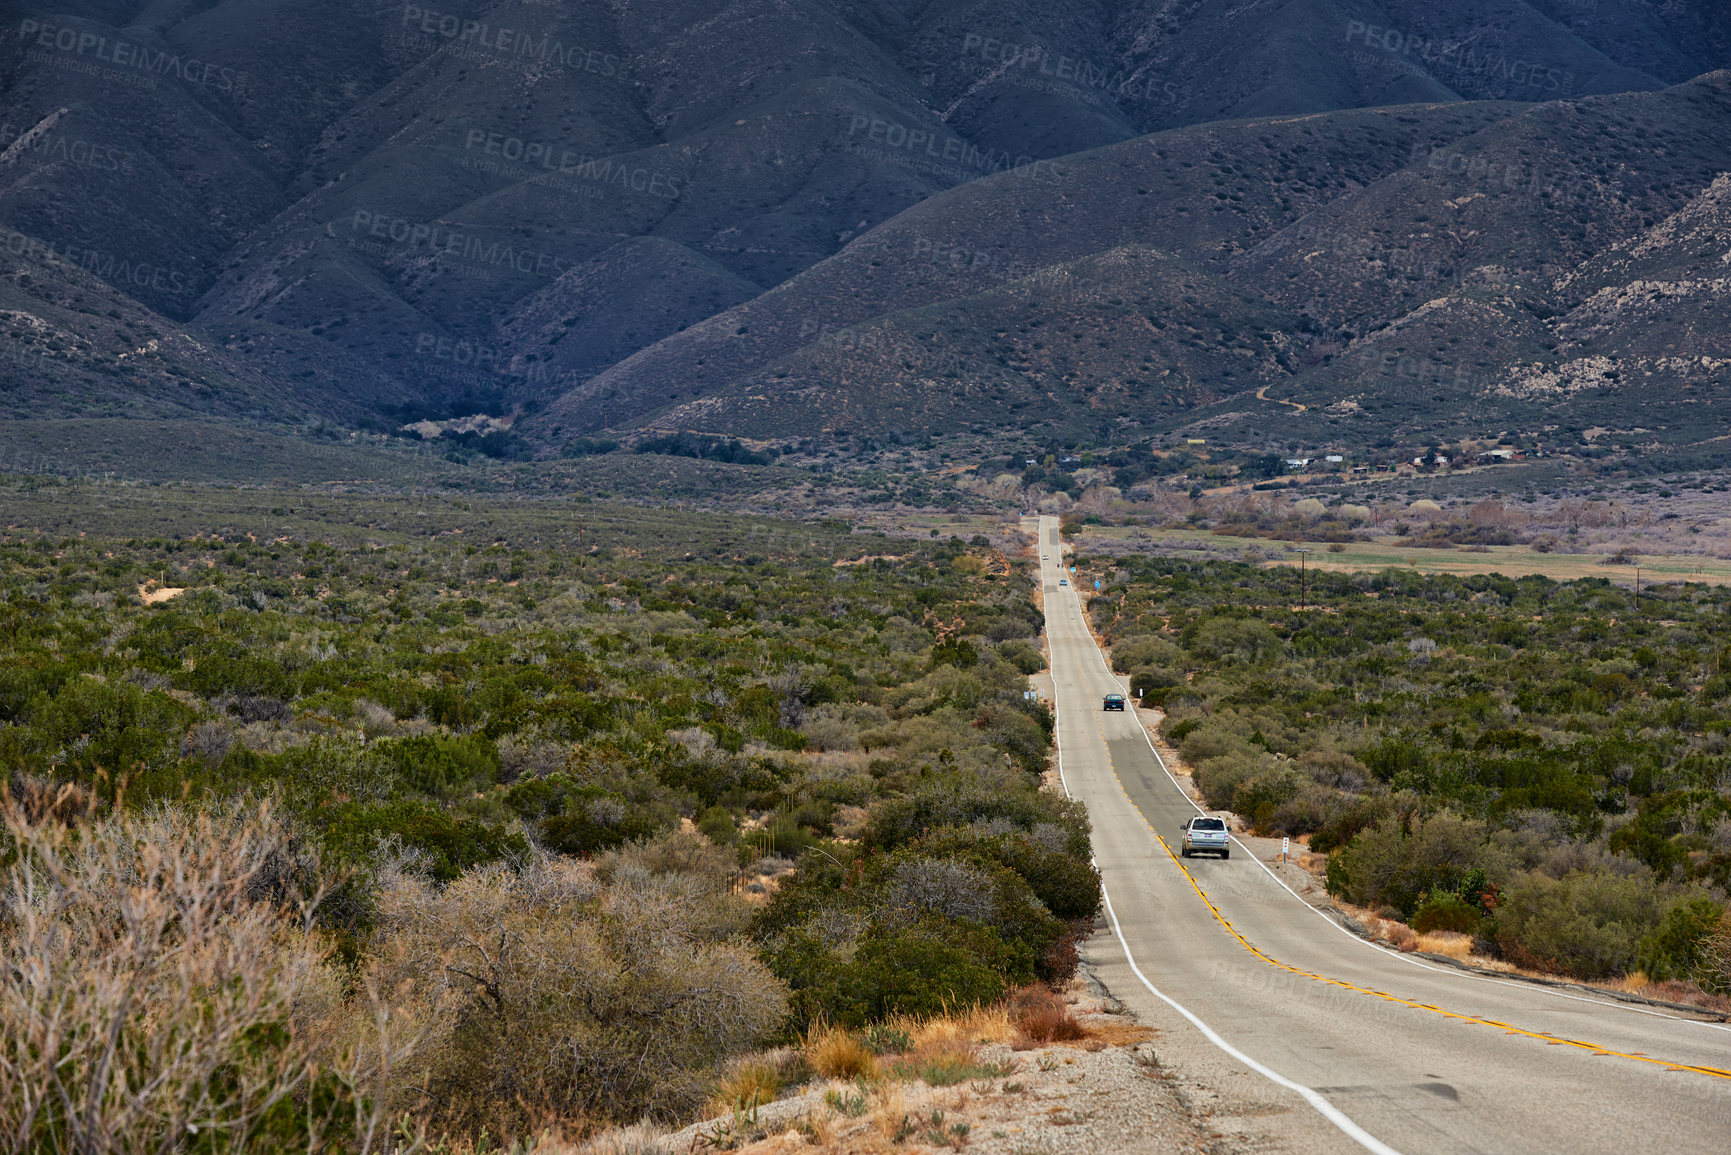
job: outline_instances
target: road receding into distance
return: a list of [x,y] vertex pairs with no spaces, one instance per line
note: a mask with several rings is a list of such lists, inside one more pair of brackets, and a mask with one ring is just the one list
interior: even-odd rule
[[1160,1051],[1221,1093],[1214,1125],[1263,1150],[1404,1152],[1731,1152],[1731,1026],[1711,1019],[1513,980],[1480,976],[1369,944],[1302,900],[1240,843],[1229,860],[1178,857],[1180,825],[1198,810],[1162,766],[1134,710],[1104,712],[1103,695],[1125,692],[1087,628],[1078,591],[1067,584],[1056,518],[1042,517],[1037,530],[1062,775],[1067,791],[1087,803],[1114,936],[1101,970],[1117,996],[1163,1030]]

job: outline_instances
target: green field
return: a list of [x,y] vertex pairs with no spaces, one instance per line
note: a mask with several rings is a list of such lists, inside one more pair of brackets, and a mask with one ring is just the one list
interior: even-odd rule
[[[1267,565],[1299,565],[1299,548],[1312,551],[1302,558],[1307,568],[1340,572],[1360,572],[1399,569],[1422,573],[1470,574],[1541,575],[1560,581],[1594,577],[1607,578],[1619,585],[1633,586],[1636,577],[1634,565],[1605,566],[1602,555],[1543,553],[1523,545],[1447,549],[1404,547],[1386,541],[1335,543],[1343,547],[1336,553],[1328,543],[1289,542],[1215,534],[1204,530],[1158,529],[1087,526],[1072,539],[1080,555],[1121,553],[1134,534],[1146,534],[1163,553],[1189,548],[1205,551],[1256,549],[1265,552],[1286,549],[1286,557],[1267,561]],[[1699,582],[1722,585],[1731,581],[1731,560],[1698,555],[1642,556],[1639,565],[1641,582]]]

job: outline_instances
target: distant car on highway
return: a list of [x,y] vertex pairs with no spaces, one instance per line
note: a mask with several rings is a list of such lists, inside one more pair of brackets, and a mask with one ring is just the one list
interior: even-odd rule
[[1068,582],[1067,578],[1061,578],[1059,584],[1061,586],[1068,586]]
[[1188,820],[1182,827],[1181,857],[1191,857],[1198,853],[1218,853],[1222,859],[1230,859],[1230,838],[1225,822],[1217,817],[1198,816]]
[[1102,709],[1108,711],[1124,711],[1126,707],[1125,695],[1114,693],[1104,696]]

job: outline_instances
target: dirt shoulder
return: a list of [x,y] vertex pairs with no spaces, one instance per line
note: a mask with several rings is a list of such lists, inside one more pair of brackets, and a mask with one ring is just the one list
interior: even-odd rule
[[978,1046],[978,1064],[995,1072],[941,1087],[920,1080],[818,1081],[799,1093],[744,1114],[717,1117],[676,1132],[664,1140],[668,1152],[736,1151],[756,1155],[817,1151],[830,1155],[880,1155],[966,1149],[988,1155],[1109,1152],[1130,1155],[1176,1152],[1223,1153],[1243,1149],[1216,1132],[1185,1090],[1185,1080],[1161,1064],[1161,1032],[1137,1021],[1083,966],[1064,992],[1065,1002],[1089,1037],[1036,1047],[995,1038]]

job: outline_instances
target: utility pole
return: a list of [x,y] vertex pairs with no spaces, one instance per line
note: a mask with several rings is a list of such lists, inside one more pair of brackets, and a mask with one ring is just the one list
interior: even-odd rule
[[1300,556],[1301,573],[1300,592],[1300,610],[1302,611],[1306,608],[1305,589],[1305,557],[1311,550],[1304,548],[1299,548],[1295,550]]

